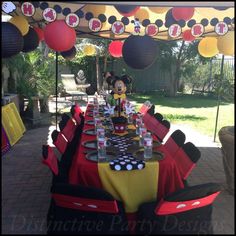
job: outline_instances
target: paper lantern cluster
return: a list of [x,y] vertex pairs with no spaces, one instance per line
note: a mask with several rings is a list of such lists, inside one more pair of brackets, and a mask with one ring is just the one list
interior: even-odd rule
[[225,55],[232,56],[234,55],[234,31],[229,31],[228,33],[223,36],[220,36],[217,41],[217,46],[220,54],[221,53]]
[[23,36],[27,34],[29,30],[29,25],[26,19],[22,16],[15,16],[11,18],[9,22],[15,25],[20,31]]
[[41,28],[35,27],[32,28],[36,31],[36,32],[38,36],[39,40],[39,41],[43,41],[44,39],[44,32]]
[[190,7],[183,8],[181,7],[173,7],[172,10],[172,14],[175,20],[179,21],[180,20],[185,20],[185,21],[189,20],[193,17],[194,13],[194,8]]
[[191,31],[191,29],[187,29],[189,30],[184,31],[182,35],[184,41],[191,42],[196,39],[195,38],[192,34]]
[[23,37],[24,41],[24,45],[22,51],[27,53],[32,51],[36,49],[37,48],[39,43],[39,39],[38,35],[34,29],[30,27],[29,26],[29,30],[27,34]]
[[95,54],[96,52],[95,46],[91,44],[87,45],[85,45],[83,49],[84,55],[89,56],[91,56]]
[[13,56],[17,54],[22,50],[24,45],[24,41],[21,33],[19,29],[14,25],[8,22],[2,22],[2,58],[7,58]]
[[211,37],[206,37],[201,40],[198,45],[198,51],[201,56],[206,57],[212,57],[219,53],[229,56],[233,56],[234,54],[234,31],[229,31],[228,33],[223,36],[217,37],[219,38]]
[[167,12],[169,9],[168,7],[149,7],[149,11],[150,10],[155,13],[160,14]]
[[147,35],[143,36],[135,35],[130,35],[125,41],[123,45],[122,52],[123,57],[126,64],[130,67],[136,69],[144,69],[152,65],[156,58],[157,54],[157,45],[154,39]]
[[72,60],[76,55],[76,49],[74,45],[70,50],[62,52],[61,53],[62,57],[66,59],[67,60]]
[[199,43],[198,46],[198,52],[204,57],[212,57],[214,56],[219,52],[217,46],[217,39],[214,37],[207,37],[203,38]]
[[[39,41],[39,37],[37,32],[36,32],[34,28],[30,27],[26,19],[22,16],[14,16],[7,22],[2,22],[2,56],[3,58],[7,58],[15,55],[22,51],[23,52],[29,52],[36,49],[38,47]],[[43,32],[41,32],[41,39],[43,36]]]
[[45,42],[48,46],[50,48],[56,51],[61,52],[70,50],[74,45],[76,42],[76,34],[75,30],[67,25],[64,20],[57,20],[53,22],[48,24],[45,28],[44,31],[44,38]]
[[115,5],[116,10],[123,16],[127,17],[134,16],[136,12],[141,8],[136,6],[120,5]]
[[122,54],[123,42],[119,41],[114,41],[110,43],[109,46],[109,52],[111,55],[112,56],[117,58],[122,57]]
[[134,17],[139,19],[140,23],[141,22],[146,19],[149,19],[149,14],[147,10],[143,9],[139,9],[134,15]]

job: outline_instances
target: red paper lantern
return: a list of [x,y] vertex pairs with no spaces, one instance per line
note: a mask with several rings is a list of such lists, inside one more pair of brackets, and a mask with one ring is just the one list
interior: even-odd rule
[[110,43],[109,46],[109,53],[112,55],[110,56],[117,57],[122,57],[122,52],[123,42],[119,41],[114,41]]
[[60,52],[64,51],[68,51],[70,49],[75,45],[76,41],[76,34],[75,30],[67,25],[64,20],[57,20],[53,22],[48,24],[45,28],[44,33],[44,37],[45,41],[49,48],[50,48],[56,51]]
[[136,15],[134,14],[141,8],[138,6],[139,7],[135,6],[120,5],[116,5],[115,7],[118,12],[123,16],[128,17]]
[[172,14],[175,20],[183,20],[187,21],[187,20],[191,19],[194,14],[194,8],[189,7],[183,8],[179,7],[175,7],[173,8],[172,9]]
[[183,40],[186,41],[190,42],[196,39],[195,38],[192,34],[191,31],[191,29],[187,29],[189,30],[184,31],[182,35],[183,36]]
[[41,28],[35,27],[32,28],[36,31],[36,32],[39,38],[39,41],[43,41],[44,39],[44,32]]

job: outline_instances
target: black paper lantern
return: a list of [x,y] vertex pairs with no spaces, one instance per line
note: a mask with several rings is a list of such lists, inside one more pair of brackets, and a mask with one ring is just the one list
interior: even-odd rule
[[119,13],[124,16],[127,17],[133,16],[139,9],[140,8],[139,6],[127,5],[114,5],[114,6]]
[[74,58],[76,54],[76,48],[73,46],[70,50],[62,52],[61,51],[61,55],[64,56],[62,57],[68,60],[70,60]]
[[24,42],[23,37],[20,31],[16,26],[11,23],[7,22],[2,22],[2,58],[7,58],[17,54],[23,49]]
[[34,29],[30,27],[28,33],[23,37],[24,39],[24,46],[22,50],[24,52],[29,52],[34,50],[38,47],[39,43],[39,39],[38,35]]
[[171,9],[167,11],[165,18],[165,27],[167,27],[167,28],[171,26],[173,24],[178,24],[178,21],[174,19],[176,18],[173,17],[172,10],[173,9]]
[[125,41],[123,45],[122,52],[124,60],[129,67],[136,69],[144,69],[151,65],[155,60],[157,55],[157,44],[154,39],[147,35],[143,36],[135,35],[130,35]]

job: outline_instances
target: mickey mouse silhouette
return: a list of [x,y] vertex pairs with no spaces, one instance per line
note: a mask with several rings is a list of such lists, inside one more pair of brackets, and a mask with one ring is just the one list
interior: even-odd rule
[[135,24],[134,25],[134,29],[135,33],[140,33],[141,24],[140,23],[138,18],[133,19],[135,20],[131,20],[131,23]]

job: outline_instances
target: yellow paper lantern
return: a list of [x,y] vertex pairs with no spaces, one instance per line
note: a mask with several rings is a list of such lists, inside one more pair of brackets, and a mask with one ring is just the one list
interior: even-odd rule
[[85,45],[83,51],[85,55],[90,56],[95,54],[96,50],[94,46],[95,45]]
[[149,14],[147,10],[143,9],[140,9],[135,13],[134,18],[138,18],[140,22],[141,22],[146,19],[149,19]]
[[217,41],[217,46],[220,54],[221,53],[225,55],[232,56],[234,55],[234,31],[229,31],[228,33],[223,36],[220,36]]
[[213,37],[207,37],[203,38],[199,43],[198,46],[198,51],[201,56],[206,57],[212,57],[214,56],[219,52],[217,46],[217,39]]
[[167,12],[170,8],[168,7],[149,7],[149,11],[150,10],[155,13],[160,14]]
[[106,10],[106,6],[102,5],[94,5],[88,4],[83,8],[83,12],[87,13],[88,12],[94,13],[93,14],[94,17],[98,17],[100,14],[104,14]]
[[27,34],[29,30],[29,25],[27,20],[22,16],[15,16],[11,18],[9,22],[15,25],[20,31],[23,36]]

